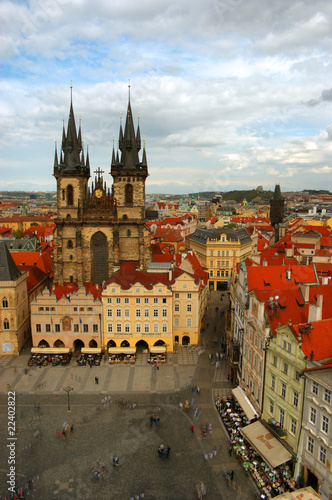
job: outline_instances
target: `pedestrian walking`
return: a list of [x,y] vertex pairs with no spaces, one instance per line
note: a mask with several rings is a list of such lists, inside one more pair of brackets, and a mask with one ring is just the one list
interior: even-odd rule
[[230,475],[231,480],[233,480],[234,476],[234,472],[235,471],[231,470]]
[[194,425],[191,425],[190,429],[191,427],[191,432],[194,433]]
[[95,384],[97,384],[98,386],[99,382],[99,377],[96,376],[95,379]]
[[230,373],[228,373],[227,376],[227,380],[231,379],[230,378]]

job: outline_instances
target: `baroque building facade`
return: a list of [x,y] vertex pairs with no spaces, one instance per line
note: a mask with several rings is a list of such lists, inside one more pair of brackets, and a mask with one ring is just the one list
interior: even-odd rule
[[106,281],[123,261],[138,261],[141,270],[146,270],[148,263],[151,259],[150,232],[145,223],[145,183],[148,173],[145,148],[140,162],[139,155],[141,149],[140,126],[135,133],[130,101],[129,99],[124,131],[120,123],[119,142],[119,151],[113,150],[110,175],[114,178],[112,189],[107,189],[103,177],[104,171],[98,167],[92,187],[87,186],[90,176],[90,167],[89,152],[85,157],[83,148],[81,126],[77,133],[72,100],[71,100],[67,131],[63,128],[60,159],[55,149],[54,174],[57,184],[57,215],[54,221],[56,225],[54,237],[54,281],[61,285],[66,282],[75,282],[80,286],[87,283],[101,284]]

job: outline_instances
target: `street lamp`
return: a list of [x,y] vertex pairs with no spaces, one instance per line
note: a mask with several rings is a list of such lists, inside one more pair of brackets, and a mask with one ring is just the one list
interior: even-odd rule
[[71,411],[70,409],[69,394],[71,390],[72,392],[73,388],[69,386],[66,386],[68,387],[62,389],[66,392],[67,392],[68,402],[68,407],[67,411],[69,412]]

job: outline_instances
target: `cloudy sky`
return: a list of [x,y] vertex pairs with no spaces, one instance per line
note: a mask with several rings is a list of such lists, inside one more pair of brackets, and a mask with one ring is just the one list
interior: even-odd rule
[[132,109],[145,140],[149,171],[147,192],[181,193],[262,187],[270,189],[280,182],[282,191],[306,189],[332,189],[332,2],[325,0],[179,0],[173,3],[165,0],[2,0],[0,14],[1,89],[0,96],[1,127],[0,190],[55,190],[55,180],[52,176],[55,140],[60,144],[63,116],[67,123],[70,101],[70,86],[72,81],[74,110],[77,123],[81,119],[84,142],[88,146],[92,171],[101,166],[110,186],[112,181],[108,174],[113,144],[117,143],[121,113],[125,116],[128,100],[128,82],[130,78]]

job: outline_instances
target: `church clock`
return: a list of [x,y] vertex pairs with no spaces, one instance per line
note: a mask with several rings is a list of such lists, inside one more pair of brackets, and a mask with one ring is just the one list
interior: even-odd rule
[[96,189],[94,193],[96,198],[100,199],[102,197],[103,193],[101,189]]

